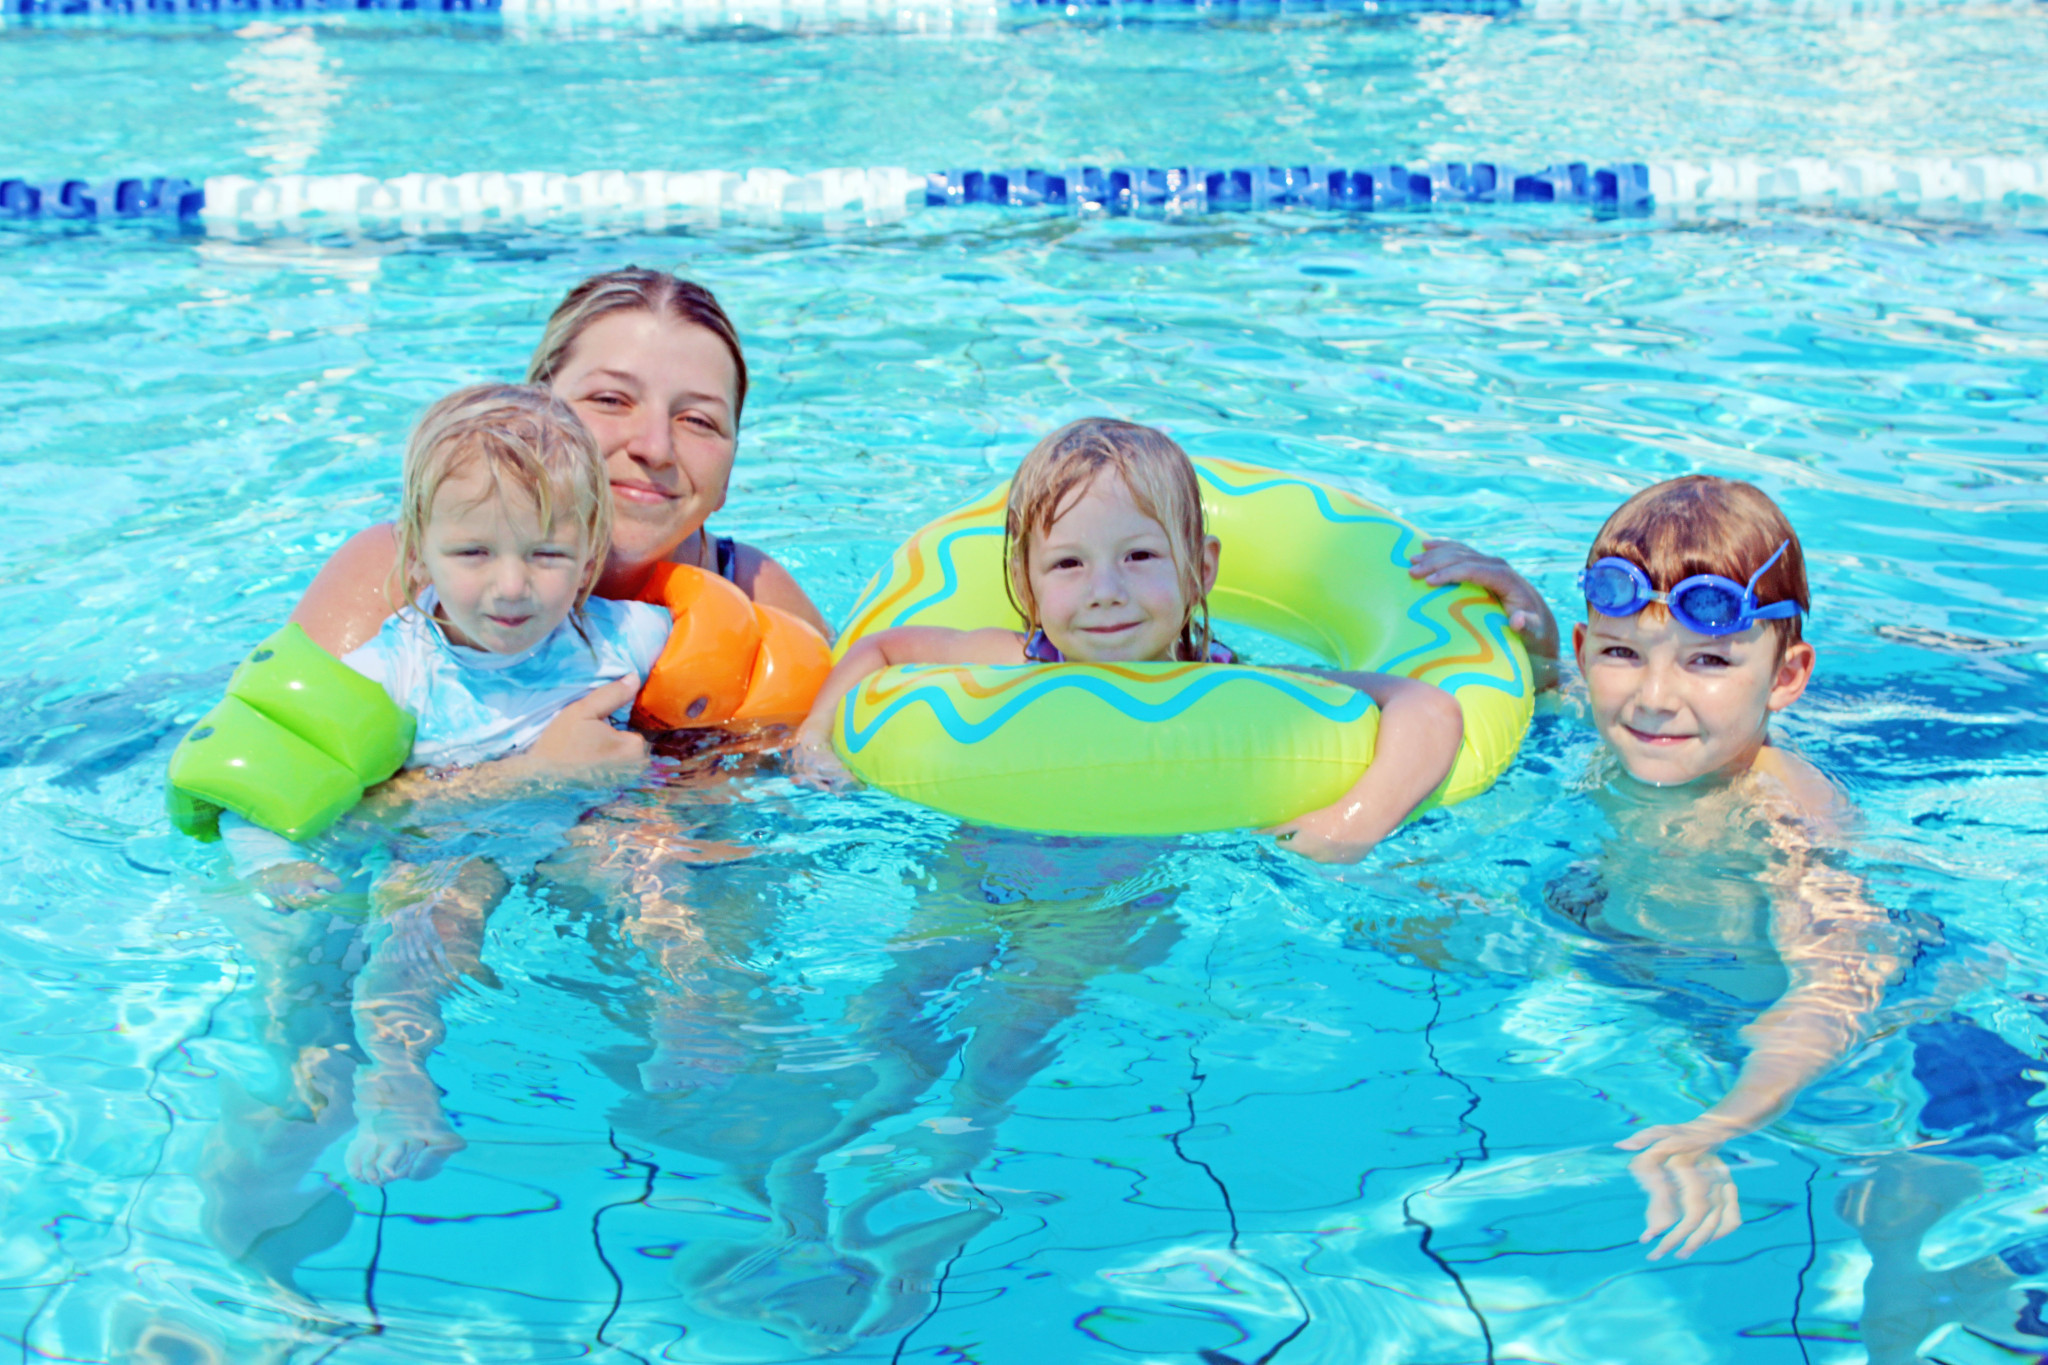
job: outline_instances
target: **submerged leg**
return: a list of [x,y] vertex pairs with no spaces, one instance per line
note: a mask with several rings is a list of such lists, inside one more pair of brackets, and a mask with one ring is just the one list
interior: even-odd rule
[[1870,1178],[1843,1192],[1839,1212],[1858,1231],[1872,1259],[1865,1283],[1861,1334],[1872,1365],[1915,1365],[1921,1343],[1939,1328],[1954,1322],[1984,1337],[2017,1345],[2025,1341],[2014,1326],[2017,1313],[2008,1296],[2018,1277],[1994,1254],[1948,1270],[1928,1270],[1921,1258],[1922,1241],[1938,1220],[1979,1193],[1984,1185],[1979,1169],[1965,1161],[1909,1153],[1880,1158]]
[[369,956],[356,979],[353,1008],[357,1036],[367,1062],[355,1077],[358,1132],[347,1153],[347,1166],[354,1177],[379,1186],[401,1178],[428,1179],[465,1144],[446,1119],[440,1091],[426,1071],[426,1060],[446,1036],[439,1003],[465,976],[485,977],[481,956],[484,921],[509,888],[503,873],[485,859],[470,859],[458,863],[422,866],[394,864],[372,894],[376,917],[369,935]]
[[209,1132],[196,1176],[203,1195],[203,1224],[208,1235],[230,1258],[247,1263],[288,1288],[302,1259],[342,1240],[352,1218],[352,1206],[328,1180],[314,1173],[314,1162],[353,1125],[352,1085],[358,1062],[348,1001],[349,983],[362,955],[361,923],[341,899],[287,911],[239,897],[222,903],[222,917],[234,927],[247,953],[255,987],[224,1012],[221,1031],[232,1035],[241,1019],[251,1020],[259,1047],[275,1062],[268,1077],[222,1075],[220,1119]]

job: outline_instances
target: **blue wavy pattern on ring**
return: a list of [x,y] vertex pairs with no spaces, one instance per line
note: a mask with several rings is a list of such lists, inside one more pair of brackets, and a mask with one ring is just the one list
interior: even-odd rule
[[888,624],[892,627],[900,625],[912,615],[947,599],[958,590],[959,584],[951,550],[957,540],[972,536],[1002,536],[1002,527],[976,527],[970,526],[942,538],[934,552],[942,570],[942,581],[937,591],[906,605]]
[[1513,673],[1512,681],[1505,681],[1484,673],[1471,672],[1456,674],[1436,682],[1437,686],[1453,693],[1466,686],[1480,686],[1518,697],[1526,695],[1529,689],[1518,660],[1505,637],[1506,613],[1495,608],[1485,613],[1484,624],[1489,634],[1510,663]]
[[1428,605],[1457,590],[1460,585],[1450,584],[1433,590],[1412,604],[1406,614],[1411,621],[1432,633],[1435,637],[1401,654],[1378,664],[1376,672],[1392,672],[1401,664],[1415,657],[1429,653],[1449,643],[1452,637],[1449,629],[1439,622],[1426,619],[1419,614]]
[[[843,733],[848,753],[859,753],[892,717],[913,704],[926,704],[953,742],[970,746],[991,735],[1034,702],[1055,691],[1072,687],[1096,696],[1130,719],[1155,723],[1176,718],[1214,690],[1239,682],[1257,683],[1285,694],[1331,722],[1347,723],[1363,716],[1373,703],[1365,694],[1353,691],[1338,705],[1285,677],[1249,669],[1217,667],[1162,701],[1149,702],[1098,675],[1057,672],[1021,690],[982,721],[972,722],[963,717],[941,686],[921,685],[890,702],[865,728],[855,728],[851,701],[843,706]],[[1035,665],[1049,670],[1069,667],[1058,665]]]
[[1222,492],[1235,496],[1249,496],[1275,487],[1296,486],[1308,489],[1325,519],[1337,524],[1352,523],[1392,525],[1399,533],[1389,561],[1405,573],[1409,565],[1405,552],[1407,545],[1415,537],[1412,530],[1391,516],[1340,513],[1330,502],[1327,488],[1308,480],[1281,475],[1247,486],[1235,486],[1205,467],[1197,465],[1198,475]]

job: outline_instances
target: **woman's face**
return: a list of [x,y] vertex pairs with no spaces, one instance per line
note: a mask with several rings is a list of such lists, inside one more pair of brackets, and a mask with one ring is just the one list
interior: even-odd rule
[[613,537],[607,567],[613,571],[640,569],[665,559],[723,505],[735,455],[737,370],[730,353],[717,335],[692,323],[637,310],[610,314],[589,325],[575,341],[550,387],[570,404],[593,434],[606,460],[614,504]]

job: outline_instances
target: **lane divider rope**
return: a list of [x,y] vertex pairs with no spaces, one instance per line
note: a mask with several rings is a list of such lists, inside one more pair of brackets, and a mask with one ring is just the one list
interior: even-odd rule
[[411,174],[385,179],[356,174],[249,177],[30,180],[0,177],[0,219],[150,219],[222,226],[303,223],[423,230],[430,225],[639,217],[651,222],[806,217],[893,220],[914,209],[983,206],[1093,213],[1195,213],[1285,209],[1364,212],[1458,204],[1569,203],[1624,212],[1773,204],[2014,206],[2048,200],[2048,157],[1761,160],[1749,158],[1600,164],[1574,161],[1527,167],[1485,161],[1353,166],[1310,164],[1224,167],[1093,166],[949,170],[922,174],[892,167],[826,169],[805,174],[762,168],[747,171]]

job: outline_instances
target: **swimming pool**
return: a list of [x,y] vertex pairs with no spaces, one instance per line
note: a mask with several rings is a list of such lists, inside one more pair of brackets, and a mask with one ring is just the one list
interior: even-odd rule
[[[1129,216],[965,206],[829,224],[797,216],[426,225],[0,222],[5,559],[0,1127],[0,1328],[26,1359],[901,1361],[1813,1361],[2014,1359],[2047,1346],[2048,1239],[2036,1121],[2048,975],[2044,687],[2048,274],[2038,203],[1778,205],[1622,216],[1580,205],[1472,204],[1373,214],[1289,210]],[[1572,697],[1540,713],[1520,762],[1492,794],[1421,822],[1353,870],[1308,867],[1246,836],[1092,844],[974,832],[874,793],[832,799],[759,772],[642,793],[584,823],[597,848],[629,824],[750,854],[667,866],[709,947],[679,1006],[629,947],[574,849],[493,917],[481,984],[454,998],[435,1070],[469,1147],[436,1179],[374,1190],[344,1177],[316,1051],[354,927],[254,906],[163,819],[158,779],[172,743],[345,535],[392,507],[401,434],[422,405],[460,382],[519,373],[545,313],[569,282],[622,261],[677,267],[715,287],[745,334],[755,381],[726,529],[771,549],[836,618],[904,533],[998,477],[1054,423],[1099,410],[1165,425],[1194,452],[1313,472],[1517,561],[1562,610],[1589,535],[1626,489],[1694,468],[1755,479],[1787,507],[1813,563],[1820,678],[1781,730],[1855,794],[1868,822],[1855,866],[1918,949],[1867,1044],[1769,1131],[1733,1144],[1748,1222],[1686,1263],[1643,1261],[1640,1197],[1610,1144],[1641,1124],[1684,1118],[1728,1083],[1744,1024],[1782,980],[1754,946],[1617,943],[1584,927],[1588,864],[1623,891],[1753,909],[1744,865],[1616,853],[1607,773]],[[468,16],[30,19],[0,29],[0,74],[33,116],[0,175],[232,175],[1254,162],[2048,156],[2048,10],[1697,5],[1646,20],[1599,13],[1127,22],[1000,10],[943,27],[861,16],[802,26]],[[637,1069],[663,1031],[700,1075],[695,1092],[650,1096]],[[479,816],[487,833],[561,817],[525,810]]]

